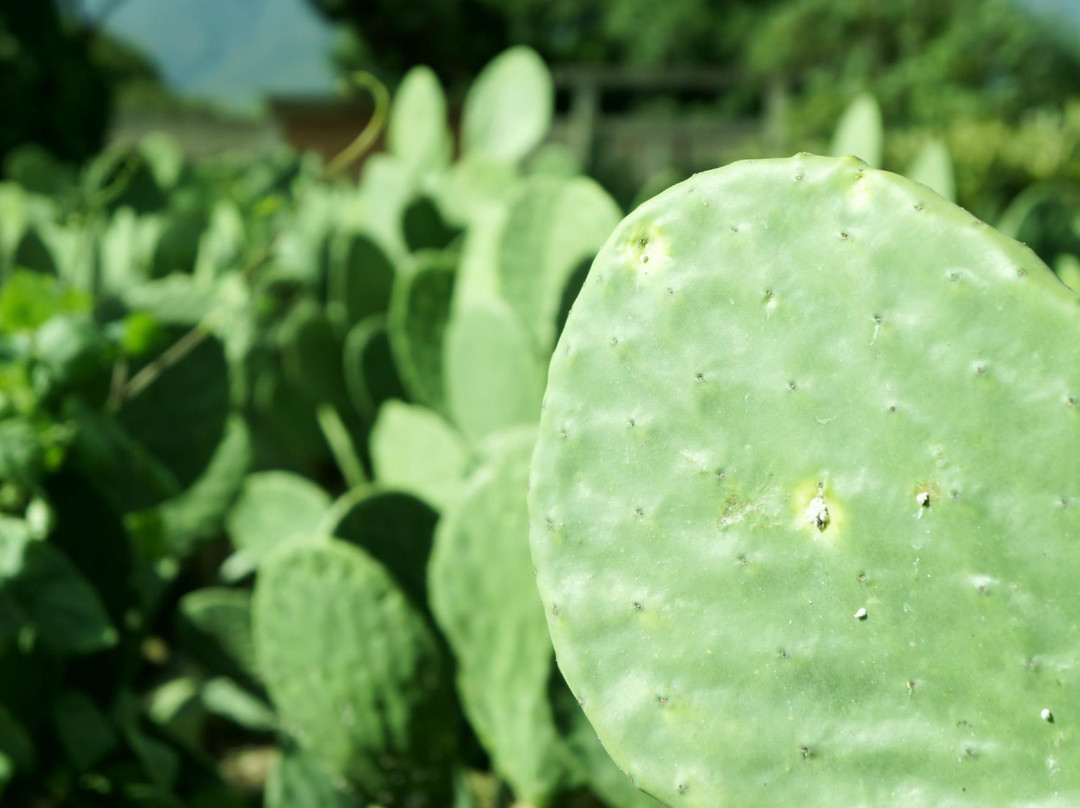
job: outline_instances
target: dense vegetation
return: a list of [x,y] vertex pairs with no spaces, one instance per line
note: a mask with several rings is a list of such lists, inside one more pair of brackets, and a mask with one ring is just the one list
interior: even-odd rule
[[[380,83],[360,77],[376,98],[374,119],[350,150],[331,162],[293,152],[192,164],[164,134],[78,162],[55,159],[88,153],[92,139],[69,148],[29,129],[10,142],[0,192],[0,792],[10,805],[190,805],[629,806],[650,804],[611,763],[559,673],[532,581],[522,472],[533,441],[549,359],[586,269],[625,211],[559,147],[546,144],[555,102],[551,75],[533,50],[515,47],[486,66],[463,98],[458,137],[450,134],[447,96],[435,72],[419,67],[405,74],[390,106]],[[1041,111],[1027,113],[1011,88],[945,125],[917,115],[925,87],[877,64],[833,94],[796,50],[783,65],[756,49],[758,69],[799,72],[807,143],[821,142],[863,81],[881,80],[880,102],[861,95],[841,119],[831,148],[917,177],[1036,249],[1073,287],[1080,286],[1080,114],[1059,54],[1012,64],[1050,81]],[[771,36],[818,6],[787,2]],[[930,59],[948,94],[969,86]],[[629,43],[638,19],[625,3],[622,28]],[[529,3],[507,5],[530,27]],[[990,54],[979,53],[981,71],[998,71]],[[358,183],[347,172],[364,155]],[[882,11],[874,31],[895,23]],[[387,149],[368,154],[381,133]]]

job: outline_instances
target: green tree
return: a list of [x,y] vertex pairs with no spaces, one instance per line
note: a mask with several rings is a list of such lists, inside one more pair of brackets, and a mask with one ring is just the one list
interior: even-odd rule
[[776,0],[668,0],[662,3],[649,0],[373,0],[308,0],[327,17],[346,24],[350,36],[341,56],[346,64],[372,66],[395,75],[419,61],[433,67],[447,81],[460,84],[509,44],[529,44],[550,62],[594,62],[657,66],[730,63],[761,10],[776,5]]
[[1014,0],[904,0],[895,3],[876,0],[788,0],[763,16],[745,45],[744,62],[755,74],[786,76],[796,92],[798,110],[807,131],[818,132],[829,130],[843,106],[858,92],[870,89],[877,97],[890,126],[910,123],[930,125],[958,117],[991,117],[1015,121],[1025,109],[1060,105],[1063,99],[1080,92],[1080,55],[1051,31],[1045,20],[1031,15]]
[[109,121],[117,88],[134,84],[161,86],[154,66],[137,50],[111,37],[91,21],[52,0],[28,2],[0,4],[0,110],[0,160],[18,145],[31,143],[41,146],[62,160],[75,162],[88,158],[100,149]]

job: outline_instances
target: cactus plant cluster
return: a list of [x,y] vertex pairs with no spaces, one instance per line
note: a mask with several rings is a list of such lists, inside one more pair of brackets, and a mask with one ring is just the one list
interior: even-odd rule
[[529,806],[650,804],[612,764],[557,672],[529,557],[525,488],[548,361],[585,269],[623,213],[606,192],[542,144],[551,122],[554,84],[536,53],[517,47],[496,58],[464,100],[461,143],[451,140],[442,88],[432,71],[418,67],[404,78],[388,110],[387,150],[366,159],[357,182],[325,179],[326,169],[310,157],[247,166],[189,166],[165,139],[99,157],[65,196],[36,194],[31,154],[13,162],[22,183],[0,184],[0,306],[4,370],[0,379],[3,566],[0,572],[0,784],[12,801],[36,799],[47,771],[66,801],[120,798],[244,804],[242,775],[213,770],[204,749],[240,737],[243,764],[263,772],[252,792],[267,805],[490,806],[513,800]]
[[[455,144],[440,83],[426,67],[407,73],[389,106],[378,89],[368,144],[386,117],[386,150],[367,157],[355,182],[311,155],[192,165],[162,136],[106,152],[78,173],[60,172],[32,148],[15,155],[0,186],[0,792],[5,804],[518,808],[757,804],[984,804],[1003,794],[1017,804],[1077,801],[1072,650],[1078,617],[1068,591],[1076,538],[1080,379],[1065,346],[1077,325],[1077,300],[1030,254],[923,187],[847,159],[809,158],[735,165],[676,186],[628,216],[547,137],[554,103],[552,77],[534,52],[516,47],[494,59],[467,93]],[[872,100],[862,99],[838,131],[836,149],[881,151]],[[949,176],[947,156],[930,149],[911,171],[926,182]]]

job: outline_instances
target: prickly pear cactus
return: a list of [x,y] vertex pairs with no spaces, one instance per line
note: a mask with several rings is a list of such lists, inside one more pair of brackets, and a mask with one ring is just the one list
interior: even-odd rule
[[387,325],[391,349],[404,386],[413,399],[435,409],[444,410],[444,387],[442,361],[443,339],[447,324],[454,280],[454,264],[446,254],[428,253],[417,259],[415,267],[397,278],[387,317]]
[[329,775],[349,780],[368,797],[385,805],[440,806],[448,802],[450,752],[453,742],[455,715],[443,672],[442,656],[433,634],[381,565],[359,549],[336,539],[319,545],[292,545],[273,554],[261,565],[253,602],[253,632],[260,671],[284,725],[320,762]]
[[440,522],[428,571],[432,610],[458,660],[457,681],[465,712],[492,759],[495,770],[508,782],[517,798],[532,806],[548,806],[564,775],[563,751],[548,698],[548,681],[551,674],[552,652],[529,562],[527,500],[528,460],[536,434],[532,427],[520,427],[493,435],[486,444],[488,461],[471,476],[459,499]]
[[554,354],[531,478],[531,539],[538,580],[560,667],[612,757],[640,787],[670,806],[1071,804],[1080,799],[1080,601],[1074,589],[1080,554],[1080,368],[1075,359],[1080,301],[1032,254],[924,187],[856,161],[800,155],[790,159],[740,163],[690,178],[642,206],[619,225],[597,258]]

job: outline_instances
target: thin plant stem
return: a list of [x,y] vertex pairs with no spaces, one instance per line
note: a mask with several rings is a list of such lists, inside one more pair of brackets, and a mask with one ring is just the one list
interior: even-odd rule
[[[389,93],[385,85],[372,74],[365,72],[355,72],[349,78],[353,85],[367,89],[374,98],[375,108],[371,118],[356,138],[327,164],[320,177],[324,181],[328,181],[338,176],[362,157],[376,142],[385,125],[389,110]],[[123,384],[121,395],[115,400],[111,395],[109,400],[117,409],[126,401],[139,395],[168,369],[181,361],[211,335],[210,322],[212,311],[160,355]],[[258,250],[241,272],[246,281],[250,279],[272,256],[279,233],[274,233],[263,247]]]

